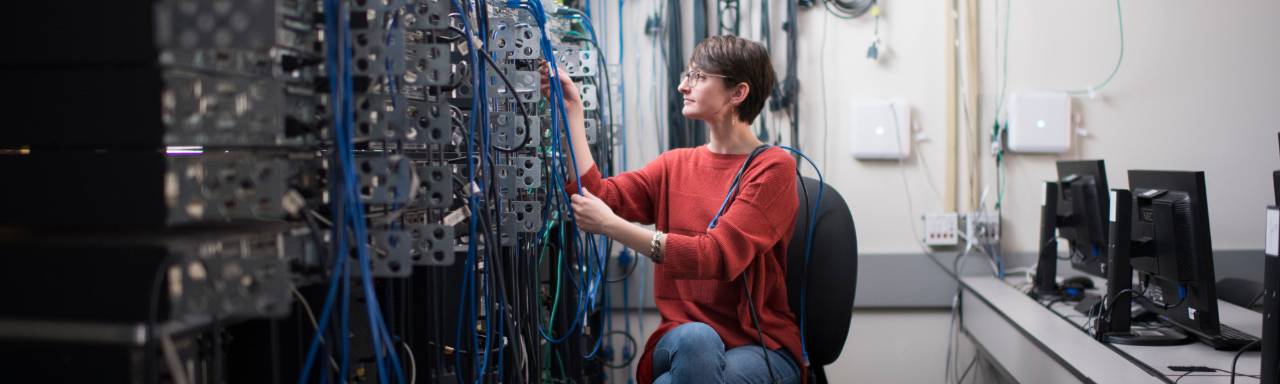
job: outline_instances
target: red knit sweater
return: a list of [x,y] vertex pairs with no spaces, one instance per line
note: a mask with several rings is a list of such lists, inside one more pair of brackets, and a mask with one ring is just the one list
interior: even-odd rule
[[[581,183],[627,221],[656,225],[658,230],[668,233],[663,262],[655,266],[653,293],[662,321],[647,342],[637,368],[637,376],[641,383],[653,382],[651,353],[663,334],[681,324],[694,321],[708,324],[719,334],[727,349],[759,342],[742,285],[747,284],[755,301],[766,346],[771,349],[786,348],[800,368],[802,378],[807,377],[807,364],[802,360],[799,330],[788,305],[785,279],[786,249],[792,233],[798,205],[796,189],[796,163],[783,149],[771,148],[759,154],[744,174],[738,192],[718,221],[716,229],[707,230],[708,224],[720,206],[735,174],[748,155],[715,154],[704,147],[669,150],[641,169],[603,179],[595,166],[581,177]],[[577,192],[572,181],[567,190]]]

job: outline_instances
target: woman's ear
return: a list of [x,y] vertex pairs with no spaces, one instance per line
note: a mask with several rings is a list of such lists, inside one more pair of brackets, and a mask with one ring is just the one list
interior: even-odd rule
[[745,82],[741,82],[733,87],[730,97],[731,104],[736,106],[741,104],[749,94],[750,90],[749,84]]

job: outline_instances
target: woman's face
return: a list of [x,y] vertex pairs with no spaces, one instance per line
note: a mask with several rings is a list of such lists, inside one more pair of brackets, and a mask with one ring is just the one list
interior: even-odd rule
[[735,102],[734,92],[736,88],[726,88],[725,79],[722,75],[702,71],[694,67],[690,67],[682,76],[682,81],[677,89],[683,98],[682,115],[688,118],[697,120],[708,121],[722,120],[733,113],[737,103],[741,102],[740,98]]

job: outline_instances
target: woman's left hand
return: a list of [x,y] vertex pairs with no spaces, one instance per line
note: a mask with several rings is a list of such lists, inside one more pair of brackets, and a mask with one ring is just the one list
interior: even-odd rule
[[552,73],[546,61],[540,63],[539,69],[541,74],[540,91],[544,98],[550,98],[550,85],[553,78],[560,83],[565,106],[572,111],[577,111],[581,112],[583,107],[583,102],[578,89],[569,76],[561,76],[559,72]]
[[607,204],[584,188],[582,188],[583,194],[575,194],[571,196],[571,205],[577,220],[577,225],[583,230],[592,233],[601,234],[605,234],[606,227],[615,223],[622,219],[615,214]]

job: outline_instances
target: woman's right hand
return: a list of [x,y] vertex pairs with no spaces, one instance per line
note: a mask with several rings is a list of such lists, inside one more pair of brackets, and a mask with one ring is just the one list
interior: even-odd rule
[[558,73],[550,73],[549,65],[545,61],[540,65],[541,79],[540,87],[542,95],[546,98],[550,98],[550,82],[551,78],[557,79],[562,87],[565,107],[572,111],[582,111],[583,106],[581,97],[577,88],[568,76],[562,76]]

